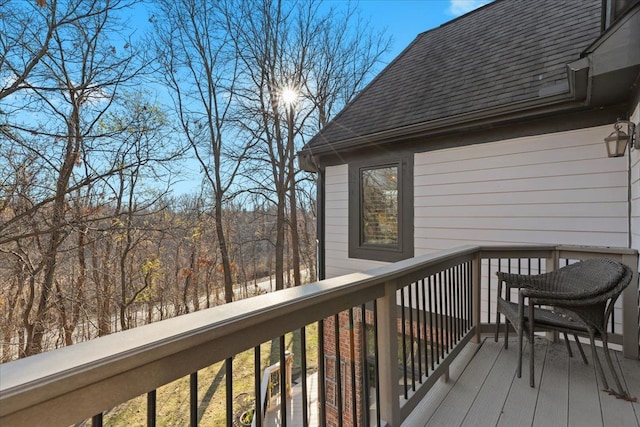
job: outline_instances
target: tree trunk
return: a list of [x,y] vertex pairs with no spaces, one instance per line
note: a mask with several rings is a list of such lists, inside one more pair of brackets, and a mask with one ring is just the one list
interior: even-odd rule
[[222,195],[217,190],[216,194],[215,217],[215,223],[218,242],[222,260],[224,278],[225,296],[225,302],[229,303],[233,301],[233,281],[231,273],[231,266],[226,237],[224,231],[223,224]]
[[301,286],[300,257],[300,248],[298,226],[296,192],[295,163],[294,165],[295,152],[293,123],[294,115],[293,106],[290,106],[288,113],[288,139],[287,143],[288,161],[289,204],[290,206],[290,227],[292,262],[291,261],[293,272],[294,286]]
[[275,274],[276,290],[284,289],[284,263],[285,241],[285,195],[281,188],[278,192],[278,200],[276,220],[276,226],[277,228],[276,233],[275,256]]
[[[56,189],[51,220],[51,231],[48,247],[44,256],[43,265],[44,274],[40,292],[40,297],[30,332],[27,337],[26,350],[26,356],[42,353],[45,328],[46,314],[53,287],[56,269],[58,248],[64,238],[66,195],[70,179],[76,159],[79,154],[80,138],[79,100],[72,99],[74,107],[67,122],[68,137],[65,149],[63,162],[56,183]],[[72,91],[71,96],[77,95]]]

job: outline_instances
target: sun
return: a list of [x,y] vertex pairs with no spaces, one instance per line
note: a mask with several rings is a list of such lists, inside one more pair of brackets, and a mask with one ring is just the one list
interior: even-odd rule
[[282,89],[281,96],[282,99],[287,106],[291,106],[295,104],[297,100],[298,96],[298,92],[293,88],[289,87],[286,87]]

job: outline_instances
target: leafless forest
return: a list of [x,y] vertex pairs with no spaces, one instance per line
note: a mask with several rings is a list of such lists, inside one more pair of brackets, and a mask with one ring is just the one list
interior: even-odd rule
[[[295,153],[367,83],[390,43],[383,33],[374,32],[358,13],[357,4],[267,0],[0,0],[0,358],[3,362],[264,292],[256,283],[265,278],[275,290],[316,279],[315,175],[300,171]],[[177,191],[188,177],[188,191]]]

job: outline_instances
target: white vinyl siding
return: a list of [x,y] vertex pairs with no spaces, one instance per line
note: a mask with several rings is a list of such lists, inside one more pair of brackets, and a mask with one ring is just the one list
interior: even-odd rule
[[325,182],[325,250],[326,278],[334,277],[359,271],[364,271],[385,264],[380,262],[348,258],[348,165],[326,167]]
[[[640,156],[638,150],[632,150],[631,154],[632,168],[631,180],[632,184],[632,247],[635,249],[640,250]],[[640,126],[640,102],[636,105],[635,110],[630,119],[634,123]],[[612,125],[610,129],[614,129]]]
[[414,159],[415,205],[415,254],[419,255],[466,244],[551,243],[609,246],[627,246],[627,186],[626,158],[607,158],[603,138],[610,133],[611,125],[592,128],[467,146],[416,154]]
[[[613,130],[612,125],[598,127],[418,153],[414,157],[414,244],[416,256],[444,249],[470,244],[548,243],[627,247],[627,157],[607,158],[603,139]],[[348,259],[348,165],[326,167],[325,219],[326,229],[325,249],[327,278],[381,266],[381,262]],[[634,212],[640,212],[640,191],[634,191]],[[633,179],[638,186],[640,166],[635,164]],[[639,227],[634,227],[636,242],[640,241]],[[633,152],[633,159],[637,163],[637,153]],[[637,215],[633,223],[640,223]]]
[[[637,250],[640,250],[640,157],[638,149],[631,152],[632,171],[631,176],[632,193],[631,197],[632,201],[632,213],[631,217],[632,221],[632,247]],[[638,102],[635,107],[633,114],[631,116],[630,120],[640,126],[640,102]],[[620,303],[618,303],[614,312],[616,323],[620,322],[622,315],[620,308],[619,310]],[[638,310],[640,313],[640,284],[637,279],[632,282],[638,285]],[[640,336],[640,324],[637,330]]]

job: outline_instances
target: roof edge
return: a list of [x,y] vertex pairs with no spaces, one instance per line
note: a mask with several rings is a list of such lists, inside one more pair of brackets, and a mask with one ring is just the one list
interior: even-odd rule
[[[350,105],[357,101],[371,86],[381,78],[393,64],[399,61],[407,52],[425,33],[424,32],[419,34],[392,60],[388,63],[374,76],[372,80],[363,87],[350,101],[346,103],[338,113],[331,119],[329,123],[333,122],[343,115]],[[325,128],[323,127],[305,146],[315,139]]]
[[505,0],[491,0],[487,3],[468,12],[454,18],[440,25],[440,26],[427,31],[431,31],[437,28],[441,28],[449,25],[457,21],[467,17],[480,11],[486,8],[493,6],[498,3],[499,3]]
[[570,87],[571,92],[532,100],[527,100],[476,111],[455,116],[450,116],[439,119],[388,130],[372,134],[363,135],[334,143],[311,148],[307,145],[297,154],[301,156],[313,156],[333,153],[348,149],[356,149],[374,143],[388,143],[400,138],[404,139],[435,135],[442,133],[453,127],[460,129],[469,128],[483,124],[489,119],[494,123],[501,121],[537,116],[545,113],[562,111],[585,107],[588,103],[584,91]]

